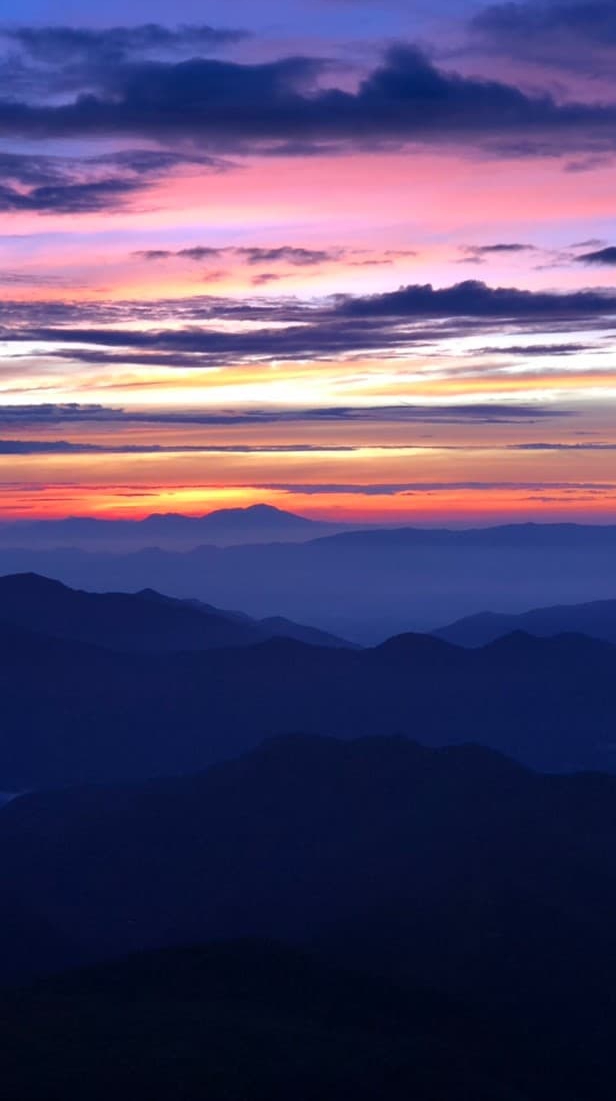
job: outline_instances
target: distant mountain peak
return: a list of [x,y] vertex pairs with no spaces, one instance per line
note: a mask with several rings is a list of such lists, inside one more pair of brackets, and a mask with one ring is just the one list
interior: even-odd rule
[[199,515],[194,515],[175,512],[156,512],[148,514],[142,522],[147,523],[155,523],[162,520],[169,521],[199,522],[208,521],[214,518],[226,519],[243,518],[257,518],[263,520],[276,518],[287,521],[299,521],[308,524],[314,523],[310,519],[297,514],[266,503],[257,503],[250,505],[219,508]]
[[241,520],[257,520],[261,523],[277,522],[294,523],[310,526],[315,522],[310,519],[292,512],[281,509],[275,506],[264,503],[258,503],[253,505],[219,509],[207,513],[202,519],[206,521],[212,521],[216,519],[227,521],[236,519]]
[[257,503],[252,505],[241,507],[231,510],[218,510],[221,511],[234,511],[246,514],[261,515],[279,515],[296,519],[307,519],[296,514],[266,503]]

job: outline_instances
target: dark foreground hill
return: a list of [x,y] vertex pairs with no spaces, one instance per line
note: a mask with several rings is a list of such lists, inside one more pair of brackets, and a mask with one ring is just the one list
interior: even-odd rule
[[161,951],[41,983],[30,989],[0,995],[0,1076],[4,1096],[14,1101],[130,1101],[136,1098],[164,1101],[332,1101],[342,1098],[400,1101],[521,1101],[529,1095],[514,1083],[534,1081],[529,1066],[512,1067],[501,1036],[456,1005],[414,989],[338,969],[288,946],[247,941],[206,947]]
[[57,784],[142,777],[194,771],[248,749],[268,736],[294,732],[352,737],[364,734],[404,734],[432,746],[474,741],[488,745],[544,771],[615,770],[616,647],[577,635],[544,640],[517,633],[478,650],[459,648],[429,636],[402,635],[377,648],[362,651],[316,647],[281,638],[250,647],[175,654],[121,654],[0,624],[0,790],[7,792]]
[[175,599],[147,589],[136,593],[92,593],[72,589],[58,582],[36,574],[25,573],[0,577],[0,621],[59,638],[107,647],[117,651],[155,652],[249,646],[273,637],[283,636],[322,646],[343,646],[347,644],[331,635],[276,616],[260,621],[238,613],[224,611],[196,601]]
[[[534,774],[486,750],[470,747],[431,751],[401,739],[376,738],[345,743],[311,737],[272,741],[252,754],[194,777],[133,787],[53,792],[16,799],[0,815],[0,858],[5,884],[3,906],[14,903],[54,934],[48,938],[48,967],[108,958],[133,951],[223,938],[267,938],[302,945],[328,961],[432,988],[438,997],[467,1004],[469,1012],[509,1032],[510,1083],[531,1049],[561,1088],[553,1097],[606,1098],[613,1096],[616,962],[616,779],[603,776],[550,777]],[[0,929],[4,978],[27,973],[25,933],[3,924]],[[30,973],[42,969],[40,954]],[[553,1096],[545,1087],[537,1097]]]
[[616,600],[605,600],[575,605],[562,605],[533,609],[527,612],[514,615],[486,612],[466,617],[433,632],[435,636],[458,645],[467,646],[480,646],[485,645],[504,635],[518,630],[540,637],[550,637],[564,633],[578,633],[616,644]]

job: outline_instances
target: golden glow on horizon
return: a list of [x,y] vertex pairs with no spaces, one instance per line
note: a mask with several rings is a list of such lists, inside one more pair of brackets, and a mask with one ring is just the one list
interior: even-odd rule
[[[616,450],[574,447],[615,442],[616,368],[610,324],[595,333],[588,324],[506,323],[467,333],[443,320],[407,326],[374,352],[351,351],[317,359],[210,358],[194,368],[170,351],[159,365],[116,345],[63,344],[61,331],[0,346],[0,405],[89,403],[146,414],[200,411],[205,423],[115,420],[5,421],[0,441],[99,445],[111,453],[0,454],[0,516],[88,513],[122,515],[171,510],[198,513],[226,505],[266,501],[310,515],[364,519],[498,518],[536,516],[615,516]],[[572,242],[603,236],[612,222],[616,168],[600,164],[581,179],[552,158],[490,160],[488,172],[452,151],[294,158],[246,158],[226,172],[184,171],[150,187],[130,207],[75,217],[21,212],[0,213],[6,269],[22,273],[4,297],[31,303],[71,301],[84,308],[74,327],[173,331],[192,325],[242,334],[277,323],[218,320],[182,316],[182,300],[203,295],[261,298],[389,291],[409,282],[447,286],[464,279],[535,289],[613,286],[613,270],[581,267],[571,252]],[[239,248],[313,248],[329,255],[318,264],[249,262]],[[178,298],[160,321],[147,320],[113,303]],[[473,261],[470,245],[504,239],[534,246]],[[194,246],[220,248],[220,255],[197,261],[176,256],[145,260],[148,248],[175,253]],[[367,412],[363,419],[318,416],[301,420],[301,411],[339,407]],[[208,411],[248,416],[269,410],[262,422],[206,423]],[[420,407],[417,418],[378,416],[380,406]],[[112,303],[104,322],[88,321],[87,303]],[[440,485],[404,496],[377,486]],[[573,355],[558,355],[559,344],[580,344]],[[525,416],[505,416],[507,407],[527,406]],[[368,494],[345,492],[352,485],[374,487]],[[541,355],[507,349],[535,345]],[[547,442],[553,450],[515,449]],[[298,412],[295,420],[276,419],[284,410]],[[447,405],[462,410],[448,419],[443,410]],[[479,488],[445,488],[474,482]],[[153,445],[172,450],[152,454]]]
[[42,518],[58,518],[68,515],[89,515],[112,519],[141,518],[152,513],[179,512],[188,515],[201,515],[217,508],[241,507],[264,502],[317,519],[337,520],[356,523],[367,522],[425,523],[446,524],[448,519],[457,522],[499,523],[511,519],[564,519],[569,515],[592,522],[613,522],[616,515],[616,483],[597,487],[592,491],[574,487],[569,490],[551,489],[549,485],[539,488],[430,489],[410,490],[396,496],[386,494],[361,497],[353,493],[297,493],[254,488],[249,486],[233,487],[111,487],[106,485],[82,487],[62,485],[32,486],[12,491],[0,486],[0,508],[3,520],[17,520],[35,515]]

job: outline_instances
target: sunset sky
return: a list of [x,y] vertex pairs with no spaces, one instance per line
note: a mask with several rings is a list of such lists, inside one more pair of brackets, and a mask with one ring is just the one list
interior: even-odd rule
[[467,0],[264,0],[176,0],[170,24],[168,0],[90,5],[62,0],[6,0],[0,32],[0,341],[0,506],[2,519],[72,515],[135,516],[167,511],[191,513],[262,502],[321,518],[462,523],[568,519],[604,522],[616,519],[616,85],[616,0],[484,3]]

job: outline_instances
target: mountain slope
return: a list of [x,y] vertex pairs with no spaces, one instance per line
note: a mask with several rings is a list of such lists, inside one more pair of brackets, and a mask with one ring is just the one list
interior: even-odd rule
[[261,545],[220,547],[197,545],[183,553],[172,553],[161,540],[151,539],[149,548],[133,553],[103,554],[104,543],[92,543],[96,553],[65,549],[43,551],[0,548],[0,574],[31,570],[83,589],[136,591],[147,587],[179,597],[212,601],[225,608],[239,608],[258,619],[275,613],[293,621],[308,622],[324,630],[371,645],[391,635],[410,630],[428,630],[490,606],[511,613],[548,604],[585,602],[613,597],[616,590],[616,527],[563,525],[522,525],[472,531],[432,531],[420,529],[379,530],[351,533],[297,543],[270,542]]
[[[541,777],[477,746],[431,751],[401,739],[374,738],[347,743],[311,738],[275,739],[250,755],[197,776],[133,787],[92,788],[27,796],[14,801],[0,814],[0,860],[11,891],[73,948],[75,963],[148,948],[220,938],[266,937],[302,944],[329,960],[429,986],[447,1000],[461,999],[473,1012],[511,1029],[511,1068],[517,1067],[516,1045],[522,1030],[539,1058],[547,1059],[555,1096],[609,1097],[595,1091],[600,1082],[613,1082],[611,1037],[616,1020],[612,993],[616,967],[616,779],[602,776]],[[12,939],[1,929],[5,961],[11,961]],[[560,1069],[572,1093],[558,1093]]]
[[587,767],[616,771],[613,730],[616,707],[616,647],[578,635],[541,639],[517,633],[478,650],[460,648],[429,636],[402,636],[372,650],[322,648],[279,637],[252,647],[159,654],[120,653],[36,634],[0,622],[0,690],[2,701],[2,736],[0,740],[0,790],[12,791],[56,784],[109,780],[194,771],[248,749],[271,735],[302,731],[351,738],[363,734],[406,734],[432,746],[478,741],[541,769],[564,772]]
[[518,1069],[512,1073],[497,1033],[488,1045],[472,1015],[424,993],[335,968],[282,944],[247,941],[147,954],[50,981],[17,992],[1,994],[0,1074],[4,1095],[15,1101],[80,1101],[84,1098],[125,1101],[136,1098],[224,1101],[282,1101],[292,1096],[300,1101],[332,1101],[340,1097],[427,1101],[524,1101],[509,1079],[529,1077]]
[[258,621],[194,602],[182,601],[147,590],[136,593],[92,593],[75,590],[34,573],[0,577],[0,620],[54,637],[83,642],[125,652],[163,652],[183,650],[199,650],[219,647],[252,645],[280,634],[325,646],[346,645],[343,641],[325,633],[280,618]]
[[616,600],[606,600],[574,605],[559,605],[535,609],[515,615],[488,612],[466,617],[433,632],[435,636],[458,645],[467,646],[482,646],[505,634],[518,630],[541,637],[549,637],[568,632],[582,634],[616,644]]

